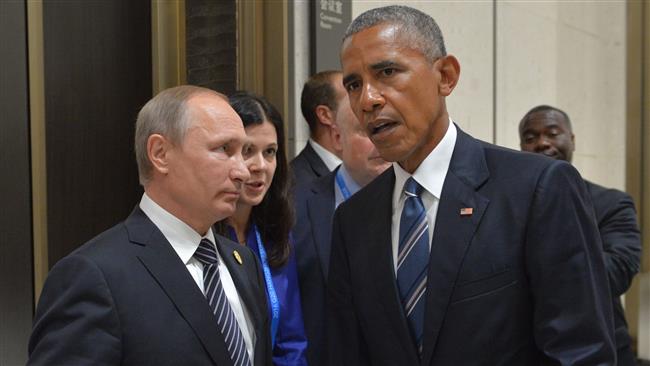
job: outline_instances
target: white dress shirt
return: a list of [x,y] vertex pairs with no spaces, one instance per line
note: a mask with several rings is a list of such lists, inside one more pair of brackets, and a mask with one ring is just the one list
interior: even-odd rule
[[[215,238],[211,228],[203,237],[188,225],[161,207],[144,193],[139,206],[147,216],[159,229],[183,262],[201,291],[205,294],[203,279],[203,264],[193,256],[201,240],[205,238],[216,244]],[[217,251],[219,273],[224,291],[233,311],[243,336],[252,365],[254,360],[255,331],[248,311],[239,295],[226,265]]]
[[312,147],[324,163],[331,173],[334,169],[338,166],[343,162],[334,154],[323,147],[314,140],[310,138],[308,142]]
[[[428,223],[429,247],[430,249],[433,235],[438,207],[442,189],[454,149],[457,135],[457,129],[450,118],[448,128],[443,138],[434,149],[417,168],[412,176],[424,189],[421,196],[422,201],[425,208]],[[397,270],[397,261],[399,245],[399,232],[401,216],[406,198],[403,190],[405,182],[412,175],[407,172],[396,162],[394,162],[395,182],[392,199],[392,208],[393,206],[391,232],[393,261],[395,273]]]

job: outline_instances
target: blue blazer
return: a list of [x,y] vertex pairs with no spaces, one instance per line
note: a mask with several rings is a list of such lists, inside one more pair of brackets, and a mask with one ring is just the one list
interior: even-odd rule
[[[332,365],[513,365],[615,365],[615,353],[611,298],[603,259],[602,246],[590,198],[581,177],[570,164],[533,154],[517,152],[475,140],[460,130],[442,190],[431,246],[426,296],[423,350],[420,358],[411,337],[396,286],[391,247],[392,194],[395,178],[393,170],[389,169],[339,207],[334,217],[328,287],[328,343]],[[472,215],[460,215],[462,208],[473,208]]]
[[[49,273],[39,300],[29,344],[29,365],[233,365],[215,318],[204,296],[185,266],[164,236],[138,206],[126,220],[94,238],[57,263]],[[249,311],[254,326],[256,339],[254,363],[258,366],[271,364],[270,337],[263,278],[259,264],[251,251],[223,237],[215,235],[217,247],[228,268],[240,296]],[[244,264],[237,263],[232,254],[236,249],[240,254]]]
[[295,202],[297,217],[296,224],[293,231],[295,242],[298,276],[305,328],[307,337],[309,341],[308,360],[311,366],[328,365],[326,341],[327,341],[326,320],[326,287],[329,265],[332,223],[335,206],[335,199],[334,184],[337,170],[317,179],[307,186],[297,190],[295,194]]
[[602,240],[606,267],[613,299],[615,335],[618,362],[618,366],[636,366],[636,359],[631,348],[631,342],[620,297],[629,289],[633,278],[640,268],[641,242],[634,203],[629,195],[618,190],[605,188],[585,180],[587,188],[592,199],[600,235]]
[[[272,352],[273,364],[277,366],[294,366],[307,365],[307,339],[305,335],[296,268],[296,256],[292,254],[285,266],[278,268],[270,268],[273,283],[280,305],[280,318],[274,346]],[[257,258],[261,260],[255,234],[251,227],[248,232],[246,238],[246,246],[253,251]],[[236,232],[229,226],[229,233],[232,240],[237,241]],[[268,303],[267,310],[269,320],[271,317],[271,307]]]

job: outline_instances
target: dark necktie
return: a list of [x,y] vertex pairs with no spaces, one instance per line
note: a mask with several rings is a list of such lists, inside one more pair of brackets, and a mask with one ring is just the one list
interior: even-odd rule
[[429,259],[429,246],[428,223],[425,210],[420,195],[423,189],[411,176],[406,182],[404,188],[406,198],[401,216],[400,224],[397,269],[397,280],[401,301],[407,317],[410,329],[420,355],[422,351],[422,337],[424,324],[425,302],[425,295],[427,283],[427,275]]
[[194,255],[203,265],[203,275],[205,295],[216,319],[219,328],[224,337],[226,345],[235,366],[250,366],[251,364],[242,333],[229,302],[223,289],[218,268],[218,259],[215,245],[207,239],[203,238],[200,243]]

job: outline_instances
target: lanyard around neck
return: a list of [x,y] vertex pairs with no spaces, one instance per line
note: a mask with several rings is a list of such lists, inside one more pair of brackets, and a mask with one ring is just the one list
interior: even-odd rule
[[255,233],[258,249],[263,269],[264,277],[271,309],[271,313],[272,317],[271,322],[271,333],[272,347],[274,347],[279,324],[280,306],[276,291],[274,286],[266,252],[257,226],[253,222],[253,229]]
[[351,194],[342,176],[342,172],[341,168],[339,168],[335,176],[336,182],[343,196],[344,200],[344,201],[348,199],[351,195]]

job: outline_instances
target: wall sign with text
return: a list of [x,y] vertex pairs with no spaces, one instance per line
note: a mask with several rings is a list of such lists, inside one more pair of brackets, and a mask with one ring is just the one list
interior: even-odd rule
[[313,73],[325,70],[340,69],[339,51],[343,35],[351,21],[351,2],[339,0],[317,0],[312,2],[312,12],[310,28],[311,32],[311,50],[310,54],[311,64],[311,72]]

